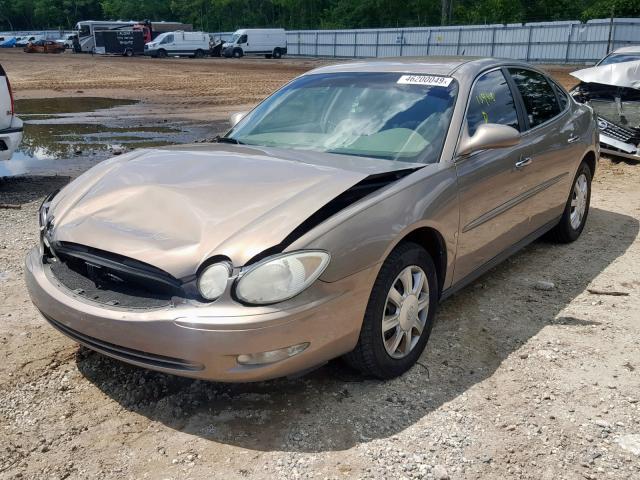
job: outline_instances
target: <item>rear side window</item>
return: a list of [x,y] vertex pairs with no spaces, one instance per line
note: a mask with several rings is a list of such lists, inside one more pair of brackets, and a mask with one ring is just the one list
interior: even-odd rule
[[467,124],[470,137],[474,134],[480,124],[485,123],[492,123],[510,126],[516,129],[520,130],[517,116],[517,112],[514,100],[509,87],[503,74],[500,70],[496,70],[483,75],[476,81],[471,94],[469,107],[467,113]]
[[554,82],[551,82],[553,88],[556,92],[559,102],[560,106],[560,110],[563,111],[567,107],[568,101],[568,97],[566,93]]
[[551,119],[560,113],[560,108],[554,91],[548,81],[543,75],[533,71],[525,69],[511,68],[509,71],[522,97],[524,104],[530,128],[535,127]]

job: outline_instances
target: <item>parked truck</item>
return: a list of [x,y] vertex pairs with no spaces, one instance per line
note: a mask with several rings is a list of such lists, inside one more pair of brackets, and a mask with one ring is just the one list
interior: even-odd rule
[[8,77],[0,64],[0,160],[9,160],[21,141],[23,133],[23,123],[15,114],[14,101],[10,83]]
[[95,53],[100,54],[109,54],[122,55],[130,57],[136,55],[140,55],[144,54],[144,33],[139,30],[122,30],[113,30],[97,31],[95,34]]

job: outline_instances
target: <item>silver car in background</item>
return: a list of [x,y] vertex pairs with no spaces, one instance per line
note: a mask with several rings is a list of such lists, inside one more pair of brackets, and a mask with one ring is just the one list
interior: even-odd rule
[[34,303],[54,327],[87,347],[133,364],[175,374],[224,381],[254,381],[298,373],[340,356],[364,374],[384,379],[400,375],[417,361],[429,339],[438,303],[545,232],[559,242],[571,242],[580,236],[588,215],[592,179],[599,156],[596,124],[592,108],[576,103],[562,87],[536,68],[522,62],[490,59],[410,59],[404,58],[351,63],[319,68],[294,79],[247,114],[234,115],[232,129],[215,143],[140,150],[103,162],[45,200],[40,210],[41,245],[28,253],[26,281]]

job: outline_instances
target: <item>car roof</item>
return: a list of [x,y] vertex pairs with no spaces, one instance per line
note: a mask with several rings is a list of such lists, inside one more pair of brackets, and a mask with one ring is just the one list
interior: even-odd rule
[[619,48],[610,53],[613,53],[617,54],[620,53],[640,53],[640,45],[636,45],[634,46],[628,46]]
[[429,56],[427,57],[396,57],[367,59],[320,67],[306,73],[309,74],[355,72],[389,72],[459,76],[475,76],[482,71],[491,68],[506,65],[520,65],[536,69],[529,64],[517,60],[480,57]]

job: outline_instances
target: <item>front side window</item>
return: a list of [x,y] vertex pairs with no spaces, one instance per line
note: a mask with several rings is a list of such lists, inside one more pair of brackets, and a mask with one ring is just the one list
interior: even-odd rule
[[522,97],[524,104],[530,128],[533,128],[551,119],[560,113],[560,108],[554,91],[544,75],[530,70],[517,68],[510,68],[509,71]]
[[246,34],[245,34],[239,37],[238,44],[242,44],[247,43],[247,38],[248,38]]
[[438,161],[450,122],[458,88],[454,79],[441,77],[429,77],[433,79],[444,79],[444,83],[422,84],[418,81],[406,83],[406,75],[395,73],[333,73],[302,76],[268,98],[231,130],[228,137],[244,144],[314,151],[410,162],[431,163]]
[[168,44],[173,42],[174,40],[174,36],[172,35],[168,35],[162,40],[161,44]]
[[510,126],[520,131],[515,103],[509,87],[503,74],[499,69],[482,75],[476,82],[471,93],[468,111],[467,112],[467,124],[469,135],[472,136],[475,132],[480,124],[487,123],[500,124]]

